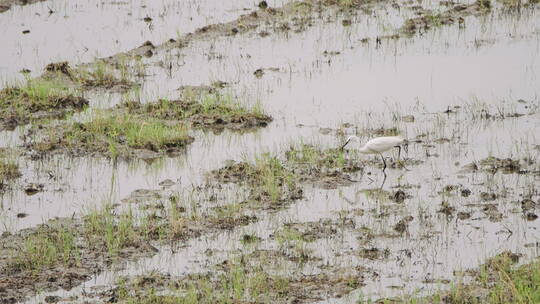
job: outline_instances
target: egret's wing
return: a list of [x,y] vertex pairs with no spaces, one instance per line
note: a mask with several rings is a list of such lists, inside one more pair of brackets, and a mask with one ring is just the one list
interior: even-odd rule
[[397,137],[381,137],[375,138],[367,142],[365,146],[368,150],[379,153],[383,152],[403,143],[403,139],[400,137],[395,136]]

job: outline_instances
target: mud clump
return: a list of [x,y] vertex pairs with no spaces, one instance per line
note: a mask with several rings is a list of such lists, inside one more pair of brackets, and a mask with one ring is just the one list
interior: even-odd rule
[[45,71],[50,72],[59,72],[71,78],[71,69],[67,61],[63,61],[65,62],[52,63],[48,64],[45,68]]
[[441,207],[438,211],[439,213],[443,213],[444,214],[448,217],[453,216],[454,212],[455,214],[456,209],[450,205],[449,204],[449,203],[445,201],[441,203]]
[[253,167],[249,164],[245,162],[236,163],[232,162],[224,167],[213,171],[212,170],[211,174],[213,178],[220,182],[225,183],[239,183],[246,180],[256,178],[253,176],[256,172]]
[[478,16],[486,14],[490,11],[491,5],[490,0],[479,0],[471,4],[455,4],[447,10],[436,15],[432,14],[428,11],[424,10],[419,11],[420,16],[406,20],[405,24],[401,28],[399,32],[410,36],[418,32],[424,32],[433,27],[458,23],[463,23],[463,17],[474,15]]
[[493,193],[482,192],[480,195],[480,199],[483,201],[493,201],[497,199],[497,194]]
[[402,190],[398,190],[394,192],[394,194],[389,198],[392,200],[397,203],[403,203],[407,198],[411,198],[412,196],[407,194]]
[[329,238],[337,234],[340,230],[349,229],[355,229],[355,222],[351,219],[333,220],[329,219],[322,219],[315,222],[293,223],[286,223],[283,228],[279,230],[274,234],[274,238],[282,241],[291,240],[301,240],[307,242],[313,242],[320,239]]
[[482,207],[482,211],[487,215],[489,220],[492,222],[499,222],[503,219],[503,215],[498,209],[498,208],[496,204],[487,204]]
[[514,160],[509,158],[503,159],[491,156],[482,160],[465,165],[460,169],[459,173],[473,173],[481,170],[486,172],[493,173],[500,171],[505,174],[522,173],[521,166],[519,160]]
[[514,173],[519,173],[521,168],[519,160],[513,160],[509,158],[502,159],[495,157],[489,157],[480,161],[481,167],[486,170],[492,172],[496,172],[500,170],[505,174]]
[[530,210],[535,210],[537,207],[538,206],[537,203],[530,199],[525,199],[521,201],[521,207],[523,211],[523,212],[532,211]]
[[371,260],[375,260],[384,259],[388,258],[390,251],[387,249],[381,249],[373,247],[374,248],[367,248],[361,249],[358,253],[359,257]]
[[24,188],[25,193],[30,196],[38,193],[39,192],[43,191],[44,187],[44,185],[42,184],[35,183],[31,183],[27,185]]
[[414,219],[415,218],[411,216],[407,216],[403,218],[394,226],[394,230],[400,233],[405,233],[403,232],[407,231],[409,223],[413,221]]
[[458,219],[462,220],[466,220],[470,218],[471,217],[471,213],[469,212],[465,212],[461,211],[463,212],[458,212],[457,217]]

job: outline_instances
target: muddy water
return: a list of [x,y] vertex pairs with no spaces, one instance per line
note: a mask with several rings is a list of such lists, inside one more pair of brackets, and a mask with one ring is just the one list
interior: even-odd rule
[[[344,38],[336,34],[344,28],[339,24],[327,24],[290,37],[270,37],[263,39],[225,39],[193,46],[185,53],[186,65],[178,69],[178,77],[168,78],[162,72],[144,82],[142,95],[152,101],[156,96],[177,95],[178,84],[191,85],[207,84],[217,80],[231,82],[230,92],[248,104],[259,101],[276,120],[269,127],[252,134],[240,135],[228,132],[217,136],[200,134],[197,141],[186,150],[185,158],[160,160],[150,164],[143,161],[113,165],[106,159],[67,159],[63,156],[56,156],[47,161],[28,164],[42,169],[27,171],[20,183],[51,183],[47,188],[56,191],[49,199],[49,191],[29,197],[21,190],[15,193],[5,205],[10,205],[9,218],[18,213],[29,213],[28,217],[8,226],[13,229],[34,225],[38,220],[50,218],[34,207],[41,206],[52,214],[70,215],[81,210],[73,203],[75,196],[82,205],[100,201],[112,191],[116,198],[121,198],[138,188],[154,187],[166,178],[191,183],[198,180],[202,172],[220,167],[225,159],[237,159],[266,150],[279,151],[300,138],[336,145],[339,138],[319,135],[319,127],[334,127],[343,122],[352,122],[361,128],[392,127],[394,122],[387,120],[369,121],[363,113],[374,111],[378,113],[400,111],[403,116],[416,106],[422,112],[444,111],[449,105],[479,102],[499,104],[503,101],[520,106],[516,99],[534,101],[538,82],[534,72],[538,69],[538,17],[536,12],[534,16],[523,16],[519,19],[504,17],[497,27],[476,24],[473,18],[465,29],[456,28],[430,32],[424,39],[400,40],[386,44],[377,50],[372,40],[367,46],[358,41],[375,33],[377,29],[362,22]],[[421,131],[417,125],[403,124],[400,129],[405,136],[413,137]],[[251,72],[262,67],[277,67],[279,72],[269,71],[259,80]],[[205,53],[199,50],[215,49],[224,58],[208,60]],[[20,142],[15,133],[5,132],[4,142]],[[331,57],[323,55],[324,50],[343,52]],[[496,44],[476,45],[475,41],[492,41]],[[500,140],[507,138],[497,133],[491,133]],[[473,150],[481,157],[490,153]],[[450,137],[452,133],[448,130],[440,136]],[[508,31],[518,38],[507,38]],[[505,145],[495,145],[495,148],[504,149]],[[51,170],[55,172],[52,179],[49,174]],[[300,123],[307,127],[296,127]],[[521,56],[511,56],[512,52]],[[424,120],[432,118],[428,114]],[[486,147],[483,142],[478,147]]]
[[[174,95],[179,84],[207,84],[215,80],[231,82],[230,91],[249,104],[258,99],[276,120],[268,127],[255,133],[240,135],[228,132],[218,135],[197,133],[195,143],[189,147],[184,156],[147,163],[142,161],[113,164],[107,159],[71,159],[61,156],[38,162],[22,161],[21,166],[26,168],[19,188],[30,182],[46,184],[46,191],[28,197],[20,188],[4,196],[2,214],[8,224],[1,229],[13,230],[30,226],[54,216],[67,216],[108,199],[119,200],[138,188],[159,189],[158,183],[167,178],[179,182],[172,189],[201,182],[203,172],[222,166],[225,160],[249,158],[263,151],[281,151],[299,139],[335,147],[340,140],[334,135],[320,135],[319,127],[335,127],[342,122],[350,122],[362,128],[397,125],[410,139],[427,132],[431,139],[446,137],[453,141],[429,147],[412,145],[407,156],[426,161],[410,171],[390,170],[383,188],[390,191],[397,184],[421,185],[419,189],[407,190],[413,197],[400,206],[368,196],[362,190],[380,187],[383,177],[377,169],[349,188],[331,191],[315,189],[308,191],[307,199],[277,214],[262,214],[259,222],[232,232],[194,240],[174,254],[165,248],[154,258],[130,265],[124,273],[106,272],[84,286],[103,285],[113,282],[118,275],[144,273],[153,269],[178,275],[197,271],[236,254],[242,233],[253,232],[265,239],[284,222],[310,221],[336,216],[331,212],[360,208],[366,211],[364,216],[354,218],[357,227],[365,226],[382,233],[404,216],[411,215],[415,218],[409,227],[407,236],[396,239],[377,238],[370,246],[389,249],[391,255],[387,260],[371,261],[348,255],[337,257],[334,252],[351,252],[362,247],[352,232],[344,233],[342,238],[329,238],[312,245],[316,255],[322,257],[324,262],[348,265],[365,264],[379,272],[380,280],[372,282],[343,301],[354,301],[360,293],[369,297],[391,296],[419,288],[424,291],[439,286],[421,283],[427,279],[452,279],[452,270],[476,266],[486,258],[506,249],[534,256],[537,249],[524,246],[537,240],[539,221],[527,222],[514,209],[520,206],[514,202],[531,186],[538,185],[537,177],[512,174],[460,174],[461,165],[492,155],[517,158],[538,156],[532,147],[538,143],[539,114],[501,121],[486,121],[469,117],[466,111],[456,116],[429,114],[446,110],[447,106],[478,100],[496,106],[502,104],[518,112],[527,112],[525,105],[516,101],[523,98],[530,105],[536,102],[539,66],[538,13],[518,17],[494,16],[496,21],[467,19],[467,27],[435,30],[417,39],[386,42],[377,49],[372,39],[366,46],[359,39],[376,36],[381,27],[364,21],[352,25],[344,39],[341,23],[320,25],[299,34],[244,39],[234,38],[202,43],[182,52],[184,64],[170,78],[159,72],[145,83],[142,94],[150,101],[155,95]],[[482,191],[500,191],[509,188],[508,198],[495,199],[505,217],[499,222],[492,222],[477,208],[466,205],[478,202]],[[463,223],[437,213],[443,200],[447,200],[459,211],[472,211],[474,220]],[[447,197],[438,193],[449,183],[472,189],[472,198]],[[419,121],[413,123],[394,123],[391,112],[414,114]],[[274,68],[279,71],[267,71],[260,80],[252,75],[257,68]],[[375,120],[366,115],[367,111],[391,113]],[[340,51],[340,55],[324,56],[324,51]],[[209,248],[218,252],[210,258],[204,254]],[[275,246],[272,241],[264,241],[261,248]],[[27,218],[16,219],[16,213],[29,213]],[[214,55],[202,51],[214,49]],[[388,208],[390,215],[380,216]],[[306,273],[316,270],[307,266]]]
[[[256,8],[254,1],[217,1],[213,0],[193,1],[152,1],[136,0],[134,1],[101,1],[97,2],[81,1],[48,1],[25,6],[15,6],[7,12],[0,15],[0,34],[3,38],[0,54],[0,79],[3,88],[5,81],[12,82],[16,79],[22,79],[18,72],[23,69],[30,69],[36,77],[47,63],[68,60],[73,64],[91,61],[97,58],[108,56],[137,47],[147,40],[159,43],[193,31],[205,25],[229,21]],[[276,7],[287,1],[277,0],[267,2]]]

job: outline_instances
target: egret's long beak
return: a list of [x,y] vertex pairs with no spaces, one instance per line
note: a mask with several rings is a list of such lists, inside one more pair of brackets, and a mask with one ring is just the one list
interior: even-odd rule
[[350,139],[348,140],[342,145],[341,149],[342,151],[345,147],[350,141]]

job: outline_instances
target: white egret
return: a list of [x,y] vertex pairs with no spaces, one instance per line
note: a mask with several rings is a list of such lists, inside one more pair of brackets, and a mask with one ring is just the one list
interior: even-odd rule
[[[400,155],[402,145],[406,144],[406,140],[399,136],[388,136],[386,137],[380,137],[374,138],[370,140],[364,145],[359,149],[359,152],[365,154],[378,154],[380,155],[384,165],[383,172],[384,172],[387,166],[384,158],[382,153],[389,150],[393,148],[398,148],[398,160]],[[340,149],[344,149],[347,144],[354,139],[360,140],[357,136],[353,135],[348,137],[347,141],[345,143]]]

